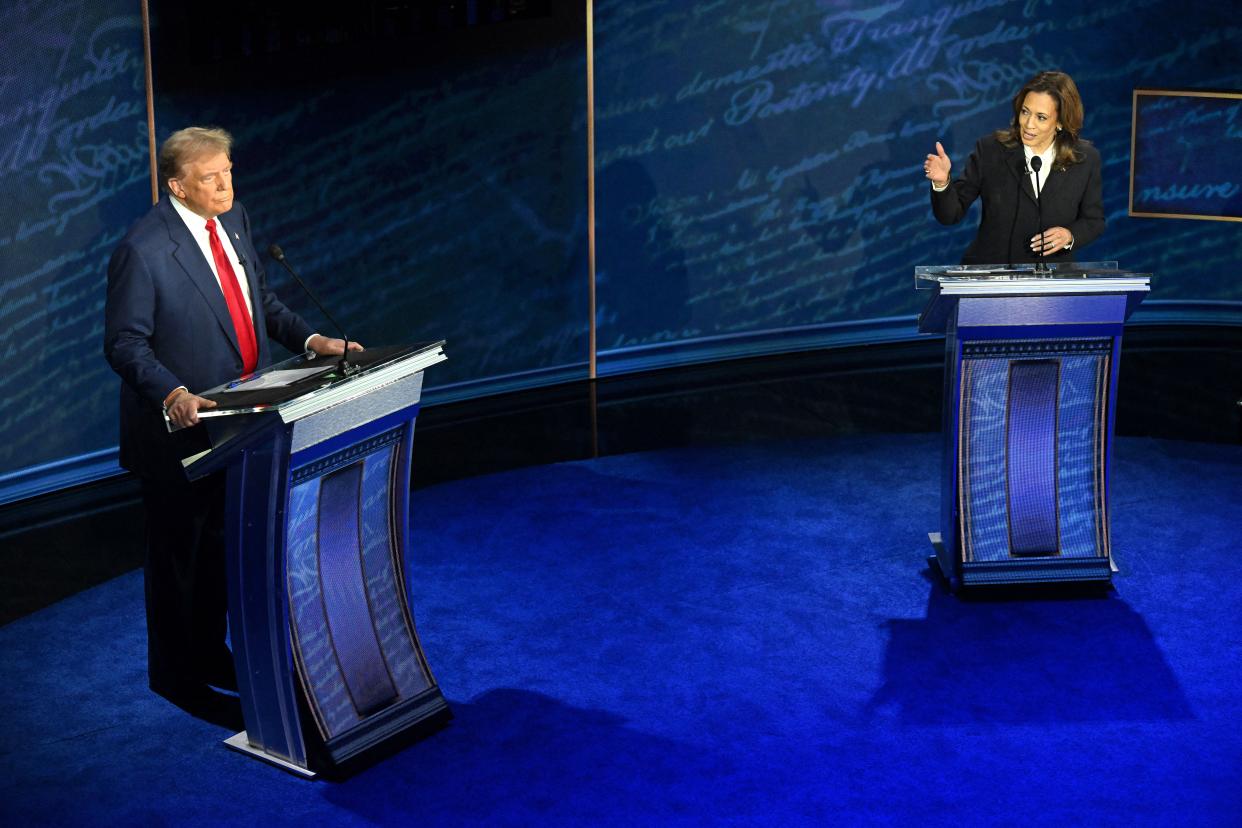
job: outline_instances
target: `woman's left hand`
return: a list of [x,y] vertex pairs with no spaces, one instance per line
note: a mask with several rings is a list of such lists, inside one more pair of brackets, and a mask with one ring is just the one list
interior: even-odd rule
[[[1049,255],[1061,250],[1072,244],[1073,236],[1069,230],[1063,227],[1057,226],[1045,230],[1043,234],[1042,249],[1043,255]],[[1037,253],[1041,252],[1041,235],[1036,235],[1031,238],[1030,243],[1031,250]]]

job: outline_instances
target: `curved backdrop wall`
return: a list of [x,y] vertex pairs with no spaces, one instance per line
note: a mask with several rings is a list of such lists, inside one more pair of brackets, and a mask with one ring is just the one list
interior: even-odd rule
[[4,367],[0,375],[0,496],[17,470],[32,468],[51,486],[73,457],[114,467],[117,403],[114,376],[102,358],[104,267],[126,228],[151,205],[141,22],[138,3],[113,0],[87,4],[60,1],[0,4],[0,179],[5,184],[0,206],[0,326]]
[[867,3],[790,0],[786,2],[671,4],[600,0],[595,4],[597,209],[600,371],[622,371],[642,364],[703,359],[772,348],[912,336],[920,299],[912,289],[912,265],[958,262],[978,223],[978,203],[961,226],[944,229],[931,218],[921,162],[940,140],[960,172],[977,138],[1007,123],[1011,97],[1026,79],[1041,69],[1060,68],[1073,74],[1087,107],[1084,133],[1103,153],[1108,232],[1078,255],[1084,260],[1119,260],[1123,267],[1154,272],[1153,298],[1140,313],[1187,319],[1221,305],[1168,305],[1169,300],[1216,300],[1238,319],[1242,283],[1228,275],[1242,257],[1242,235],[1236,225],[1127,217],[1132,91],[1136,86],[1242,88],[1237,46],[1242,32],[1228,8],[1146,1],[1085,6],[1061,0],[899,0]]
[[[801,0],[681,4],[598,0],[593,4],[598,357],[601,374],[736,355],[914,336],[912,265],[957,261],[973,233],[974,215],[958,228],[941,228],[930,216],[920,159],[940,139],[960,169],[977,137],[1005,123],[1011,93],[1035,69],[1060,66],[1076,76],[1088,109],[1085,133],[1104,154],[1108,232],[1080,255],[1155,273],[1152,296],[1140,319],[1242,320],[1242,284],[1232,275],[1242,249],[1237,224],[1127,217],[1131,92],[1134,87],[1242,88],[1236,45],[1242,33],[1223,9],[1149,0],[1084,7],[1064,0],[832,2]],[[236,134],[237,196],[250,209],[260,247],[276,241],[358,340],[378,344],[445,338],[451,359],[428,376],[427,399],[453,399],[587,376],[588,349],[586,4],[579,2],[382,4],[311,14],[297,4],[222,1],[232,25],[202,29],[180,3],[152,0],[156,138],[189,123],[220,123]],[[104,269],[110,249],[149,202],[139,0],[34,0],[0,10],[0,157],[7,187],[0,213],[0,307],[7,369],[0,382],[0,500],[114,469],[116,382],[101,356]],[[269,261],[268,276],[287,301],[322,328],[328,325]]]

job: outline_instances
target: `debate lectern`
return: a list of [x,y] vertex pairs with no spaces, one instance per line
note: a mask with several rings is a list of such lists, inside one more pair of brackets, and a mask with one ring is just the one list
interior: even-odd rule
[[429,668],[414,626],[408,538],[408,511],[412,440],[425,368],[444,360],[443,342],[404,347],[372,349],[350,355],[354,365],[343,371],[338,359],[301,355],[247,378],[200,393],[219,406],[199,412],[213,447],[182,462],[191,480],[223,470],[227,473],[226,548],[230,630],[245,730],[225,741],[232,747],[307,776],[335,767],[398,735],[449,717],[448,708]]
[[1149,291],[1150,275],[1120,271],[1116,262],[1074,263],[1048,264],[1049,272],[1036,272],[1032,266],[926,266],[915,268],[916,288],[931,291],[918,323],[921,333],[944,333],[946,346],[943,419],[943,455],[940,531],[929,533],[938,565],[951,587],[1073,581],[1110,581],[1113,570],[1109,522],[1109,485],[1120,347],[1124,322]]

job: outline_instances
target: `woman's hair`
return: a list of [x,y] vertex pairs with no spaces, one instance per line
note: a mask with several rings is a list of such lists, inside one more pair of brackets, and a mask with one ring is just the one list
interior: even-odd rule
[[222,152],[230,156],[233,138],[226,130],[216,127],[188,127],[173,133],[164,142],[159,151],[157,168],[161,187],[168,191],[168,180],[178,178],[182,173],[185,164],[195,158],[208,152]]
[[1062,168],[1083,161],[1083,155],[1078,147],[1084,115],[1082,101],[1074,81],[1068,74],[1057,71],[1045,71],[1036,74],[1026,82],[1012,100],[1013,117],[1009,127],[996,132],[996,139],[1009,148],[1021,144],[1019,116],[1029,93],[1045,93],[1054,100],[1061,129],[1055,135],[1056,154],[1053,164],[1055,168]]

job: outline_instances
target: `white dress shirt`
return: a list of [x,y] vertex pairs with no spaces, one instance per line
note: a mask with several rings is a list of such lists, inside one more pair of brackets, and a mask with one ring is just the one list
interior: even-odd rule
[[[170,194],[170,200],[175,210],[184,222],[202,252],[207,263],[221,288],[222,294],[226,296],[210,245],[210,235],[206,227],[207,220],[195,213]],[[248,277],[232,242],[229,233],[217,217],[216,222],[217,234],[226,255],[233,267],[248,312],[253,323],[254,315]],[[165,397],[166,410],[174,391],[189,390],[184,386],[178,386]],[[303,346],[304,350],[309,350],[309,341],[319,334],[313,333],[306,340]]]
[[1026,166],[1032,187],[1036,194],[1040,194],[1043,186],[1053,171],[1053,164],[1056,153],[1056,144],[1054,140],[1044,151],[1037,155],[1043,160],[1037,183],[1035,173],[1031,166],[1031,159],[1036,155],[1028,145],[1023,145]]
[[[1038,187],[1035,173],[1030,164],[1031,160],[1036,154],[1027,145],[1023,145],[1026,166],[1032,187],[1038,196],[1042,193],[1042,188],[1054,171],[1053,165],[1056,154],[1056,143],[1054,139],[1044,151],[1037,155],[1043,160],[1038,178]],[[1069,243],[1065,245],[1064,250],[1073,250],[1074,240],[1072,234]]]
[[[192,211],[176,198],[169,196],[174,208],[185,224],[201,250],[224,295],[225,293],[210,245],[210,236],[206,227],[207,220]],[[217,234],[227,257],[232,265],[251,319],[254,315],[248,279],[246,275],[246,270],[238,256],[232,243],[229,233],[217,217],[216,222]]]

